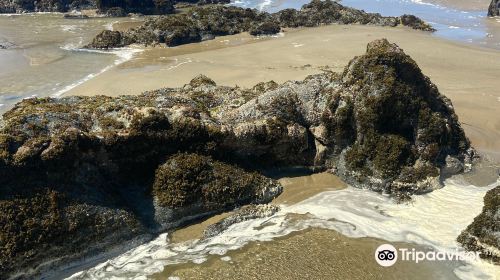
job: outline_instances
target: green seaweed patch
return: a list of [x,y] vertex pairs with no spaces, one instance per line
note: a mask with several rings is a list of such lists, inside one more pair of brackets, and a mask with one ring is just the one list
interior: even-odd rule
[[240,168],[217,161],[207,156],[203,156],[195,154],[178,154],[173,156],[156,170],[155,181],[153,185],[153,194],[161,206],[175,208],[186,207],[196,203],[200,203],[208,209],[221,209],[230,206],[249,203],[258,196],[258,191],[263,187],[275,184],[273,181],[262,176],[257,173],[249,173]]
[[482,258],[488,259],[492,260],[494,264],[500,264],[500,256],[498,253],[492,252],[486,247],[500,248],[500,238],[498,233],[500,232],[500,219],[498,214],[500,210],[500,185],[487,192],[484,198],[484,206],[482,211],[466,229],[458,236],[457,241],[463,245],[467,250],[474,251],[479,251]]

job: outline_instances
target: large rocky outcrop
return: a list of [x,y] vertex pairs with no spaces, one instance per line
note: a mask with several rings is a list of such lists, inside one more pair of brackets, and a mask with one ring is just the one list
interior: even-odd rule
[[484,206],[482,212],[474,220],[460,235],[457,240],[468,250],[480,252],[480,256],[483,258],[492,260],[496,264],[500,265],[500,186],[497,187],[487,192],[484,198]]
[[96,0],[96,5],[101,13],[106,13],[110,15],[116,15],[116,11],[120,10],[124,12],[121,14],[130,13],[138,13],[151,15],[154,14],[158,15],[165,14],[169,14],[174,12],[174,0],[129,0],[125,1],[115,0]]
[[488,16],[500,16],[500,1],[498,0],[492,0],[488,9]]
[[326,73],[310,76],[302,81],[290,81],[280,85],[273,82],[261,83],[250,89],[220,86],[205,76],[198,76],[182,88],[166,88],[134,96],[107,97],[103,96],[26,99],[4,114],[0,126],[0,211],[8,214],[0,217],[2,251],[0,257],[0,275],[8,275],[59,257],[52,265],[57,268],[71,260],[106,250],[123,241],[141,236],[145,238],[193,219],[242,204],[267,202],[282,190],[277,183],[253,172],[267,170],[271,167],[292,167],[303,166],[319,170],[330,169],[355,186],[364,187],[398,196],[403,196],[430,191],[441,186],[439,176],[462,171],[470,161],[473,153],[455,114],[452,105],[422,73],[414,61],[398,47],[383,39],[369,43],[366,54],[353,59],[342,74]]
[[75,9],[84,9],[95,8],[96,1],[94,0],[30,0],[24,0],[20,1],[16,0],[0,0],[0,13],[12,13],[35,12],[64,12]]
[[114,17],[119,16],[124,16],[128,13],[155,14],[169,14],[174,12],[174,4],[181,2],[191,3],[200,5],[211,4],[228,4],[231,0],[187,0],[183,1],[169,0],[82,0],[0,0],[0,13],[13,13],[36,12],[65,12],[74,10],[89,9],[98,9],[99,13]]
[[[184,13],[156,18],[147,20],[142,26],[125,32],[120,32],[120,41],[105,42],[104,48],[113,47],[121,47],[135,43],[149,45],[164,44],[172,46],[212,39],[216,36],[230,35],[248,31],[251,35],[267,35],[279,33],[281,28],[292,27],[310,27],[328,24],[367,24],[393,27],[401,24],[416,29],[428,31],[435,31],[432,27],[415,16],[405,15],[401,17],[384,17],[379,14],[367,13],[363,11],[345,7],[336,2],[329,0],[324,1],[315,0],[303,6],[300,10],[288,9],[272,14],[255,10],[235,7],[218,5],[212,6],[195,7]],[[101,34],[86,47],[91,48],[103,48],[102,39],[103,35]]]

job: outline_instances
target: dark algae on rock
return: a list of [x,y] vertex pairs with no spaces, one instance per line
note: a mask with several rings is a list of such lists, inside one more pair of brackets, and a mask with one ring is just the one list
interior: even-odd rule
[[487,192],[484,198],[484,206],[482,212],[474,220],[460,235],[457,239],[467,250],[480,252],[480,256],[483,258],[492,260],[495,264],[500,265],[500,186],[498,186]]
[[[3,115],[0,124],[0,205],[2,230],[1,235],[0,275],[4,277],[37,277],[49,271],[57,273],[72,261],[105,252],[127,240],[147,240],[164,231],[173,229],[198,218],[247,204],[268,202],[282,191],[280,184],[258,173],[273,167],[305,167],[316,170],[330,169],[354,186],[367,188],[401,197],[430,191],[441,186],[439,177],[463,171],[474,155],[455,114],[450,100],[440,94],[434,84],[422,74],[416,63],[397,46],[384,39],[369,43],[366,54],[353,59],[341,74],[328,72],[310,76],[302,81],[291,81],[281,84],[273,82],[261,83],[250,89],[220,86],[206,76],[200,75],[181,88],[165,88],[133,96],[108,97],[104,96],[25,99]],[[268,213],[270,211],[250,210],[237,219]]]
[[[435,31],[432,27],[415,16],[407,15],[400,17],[384,17],[379,14],[369,13],[356,9],[345,7],[338,3],[330,0],[323,1],[313,0],[312,2],[303,6],[300,10],[286,9],[273,14],[231,6],[213,5],[194,7],[183,13],[149,19],[141,26],[125,32],[121,32],[119,41],[113,39],[106,43],[104,48],[115,47],[121,47],[135,43],[147,45],[165,44],[168,46],[172,46],[212,39],[216,36],[230,35],[248,31],[251,35],[272,35],[280,32],[282,28],[313,27],[328,24],[364,24],[394,27],[401,24],[416,29],[427,31]],[[94,41],[89,44],[87,48],[103,48],[102,39],[104,38],[103,34],[99,34]]]
[[0,0],[0,13],[13,13],[36,12],[66,12],[76,10],[93,9],[97,9],[98,13],[113,17],[120,17],[125,16],[129,13],[136,13],[148,15],[152,15],[169,14],[175,11],[174,5],[181,3],[186,3],[202,5],[211,4],[228,4],[231,0],[188,0],[184,1],[170,0]]
[[498,0],[492,0],[489,6],[488,11],[488,16],[494,17],[495,16],[500,16],[500,1]]
[[[343,85],[342,90],[333,92],[323,118],[323,122],[330,139],[339,143],[340,147],[335,147],[340,158],[336,166],[339,174],[347,180],[352,180],[375,189],[398,194],[427,192],[440,186],[438,178],[440,167],[443,174],[461,172],[470,161],[474,153],[459,123],[450,100],[440,94],[436,86],[420,70],[417,64],[397,46],[385,40],[378,40],[368,44],[366,54],[352,60],[343,72],[341,79]],[[457,162],[456,171],[454,166],[450,166],[453,162]]]
[[39,1],[31,0],[0,0],[0,13],[12,13],[35,12],[64,12],[69,11],[75,9],[82,9],[95,8],[95,0],[37,0]]

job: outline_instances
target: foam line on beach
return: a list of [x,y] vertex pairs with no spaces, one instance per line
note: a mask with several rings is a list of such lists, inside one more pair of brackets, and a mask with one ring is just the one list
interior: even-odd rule
[[[317,227],[335,230],[349,237],[372,237],[379,238],[392,242],[406,242],[431,247],[437,250],[453,253],[458,246],[455,239],[482,209],[484,195],[493,185],[483,188],[463,184],[458,181],[448,180],[444,188],[425,195],[416,196],[412,204],[397,204],[389,197],[370,191],[350,187],[342,190],[324,192],[291,206],[284,206],[282,210],[271,217],[247,221],[233,225],[220,235],[207,239],[175,244],[169,242],[168,234],[163,234],[151,242],[138,247],[86,271],[74,275],[69,279],[139,279],[162,271],[164,266],[181,263],[203,263],[210,254],[223,256],[230,250],[236,250],[253,241],[268,241],[306,228]],[[495,267],[483,260],[476,263],[465,263],[454,271],[457,276],[463,280],[476,279],[494,279]],[[294,219],[293,215],[301,214],[302,219]]]
[[54,97],[60,97],[67,92],[80,85],[98,76],[114,67],[123,63],[131,59],[138,53],[143,51],[142,49],[132,48],[126,48],[116,49],[109,51],[100,50],[82,49],[71,49],[70,46],[65,46],[67,50],[84,52],[99,53],[109,55],[116,55],[117,57],[113,64],[107,66],[103,68],[99,71],[94,73],[89,74],[83,78],[73,83],[66,86],[59,90],[55,93],[50,96]]

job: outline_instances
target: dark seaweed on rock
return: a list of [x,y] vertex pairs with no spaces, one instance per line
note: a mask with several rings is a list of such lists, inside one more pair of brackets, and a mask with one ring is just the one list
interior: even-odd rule
[[120,17],[125,16],[129,13],[136,13],[152,15],[169,14],[174,12],[174,4],[180,2],[184,2],[201,5],[212,4],[228,4],[231,0],[187,0],[183,1],[169,0],[0,0],[0,13],[12,13],[35,12],[65,12],[74,10],[91,9],[98,9],[98,13],[104,14],[111,17]]
[[34,12],[64,12],[75,9],[95,8],[95,0],[37,0],[39,1],[31,0],[0,0],[0,13],[11,13]]
[[494,17],[495,16],[500,16],[500,1],[498,0],[492,0],[489,6],[488,11],[488,16]]
[[[253,172],[275,167],[292,167],[303,166],[320,170],[330,169],[355,186],[386,192],[398,197],[430,191],[441,186],[439,177],[463,171],[474,155],[451,104],[421,72],[416,63],[398,47],[384,39],[369,43],[366,54],[353,59],[342,74],[324,73],[310,76],[302,81],[290,81],[280,85],[274,82],[261,83],[250,89],[220,86],[206,76],[198,76],[182,88],[167,88],[132,96],[108,97],[104,96],[25,99],[3,115],[0,124],[0,212],[9,214],[1,217],[0,246],[9,250],[2,250],[0,257],[0,275],[11,275],[59,257],[52,265],[56,267],[83,256],[98,253],[138,236],[152,236],[164,230],[174,228],[194,218],[219,212],[238,205],[267,202],[281,192],[279,184]],[[34,271],[44,271],[50,267],[45,264]]]
[[426,31],[434,31],[431,26],[414,16],[407,15],[400,17],[384,17],[379,14],[369,13],[356,9],[345,7],[336,2],[329,0],[324,1],[315,0],[303,6],[300,10],[288,9],[272,14],[255,10],[222,5],[195,7],[184,13],[156,18],[147,20],[142,26],[125,32],[120,32],[120,40],[113,39],[103,44],[103,34],[98,35],[94,41],[89,44],[87,48],[98,48],[121,47],[134,43],[148,45],[164,44],[172,46],[212,39],[216,36],[230,35],[248,31],[251,35],[271,35],[280,32],[281,28],[294,27],[311,27],[329,24],[365,24],[395,27],[399,24]]
[[474,220],[460,235],[457,239],[467,250],[480,252],[480,256],[483,258],[492,260],[495,264],[500,265],[500,186],[498,186],[487,192],[484,198],[484,206],[482,212]]
[[98,8],[100,13],[106,13],[110,16],[121,16],[127,13],[137,13],[153,15],[169,14],[174,12],[174,0],[95,0],[97,8]]
[[348,180],[355,178],[357,182],[375,189],[398,193],[419,193],[428,191],[440,186],[439,182],[430,179],[437,177],[440,173],[437,167],[442,167],[442,175],[464,171],[464,161],[470,160],[470,144],[459,123],[450,100],[440,94],[437,88],[427,77],[422,74],[417,64],[396,45],[380,39],[368,45],[366,54],[352,60],[342,74],[343,89],[332,94],[323,119],[330,141],[337,144],[336,148],[340,156],[337,166],[339,173]]
[[272,180],[267,178],[257,173],[248,173],[241,169],[219,161],[214,160],[209,157],[195,154],[180,154],[173,156],[156,170],[155,181],[153,185],[153,194],[157,199],[160,206],[173,208],[184,207],[197,203],[201,203],[206,209],[222,209],[240,204],[246,204],[255,201],[255,194],[260,192],[264,188],[274,188],[277,184]]

